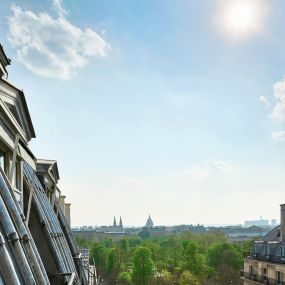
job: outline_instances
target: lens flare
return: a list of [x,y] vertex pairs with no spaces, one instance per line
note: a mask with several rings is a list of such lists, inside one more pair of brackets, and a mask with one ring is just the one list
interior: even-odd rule
[[261,32],[264,28],[265,17],[267,9],[265,1],[261,0],[229,0],[227,1],[220,1],[218,5],[218,11],[216,15],[216,22],[218,25],[219,30],[229,37],[234,40],[238,40],[247,38],[253,35]]

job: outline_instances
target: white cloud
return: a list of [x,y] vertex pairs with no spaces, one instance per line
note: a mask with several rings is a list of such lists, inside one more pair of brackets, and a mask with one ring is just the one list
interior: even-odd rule
[[66,15],[67,17],[68,11],[63,8],[62,0],[53,0],[53,6],[55,9],[59,17],[64,18]]
[[280,131],[278,132],[272,132],[271,135],[273,140],[277,142],[285,142],[285,131]]
[[131,189],[136,190],[153,190],[156,188],[151,184],[149,183],[136,178],[124,177],[122,177],[122,179]]
[[20,7],[16,6],[11,6],[12,15],[8,17],[8,23],[9,27],[8,38],[10,42],[17,50],[17,58],[22,63],[32,72],[38,75],[49,77],[54,77],[62,79],[68,79],[80,69],[84,67],[88,62],[89,57],[94,57],[101,58],[106,57],[110,47],[101,36],[89,28],[81,29],[71,24],[65,17],[67,12],[62,6],[61,0],[54,0],[53,3],[59,17],[55,18],[46,13],[41,13],[37,14],[31,11],[24,10]]
[[274,92],[274,96],[276,100],[276,102],[273,108],[271,115],[272,118],[277,120],[280,121],[284,121],[285,119],[285,80],[283,77],[283,80],[275,83],[273,86]]
[[270,108],[271,104],[271,103],[267,97],[263,96],[259,96],[259,100],[263,103],[266,108]]
[[223,161],[217,161],[209,160],[200,165],[193,166],[181,172],[179,175],[186,176],[190,176],[198,179],[202,179],[211,175],[220,174],[227,174],[232,170],[232,166],[230,163]]

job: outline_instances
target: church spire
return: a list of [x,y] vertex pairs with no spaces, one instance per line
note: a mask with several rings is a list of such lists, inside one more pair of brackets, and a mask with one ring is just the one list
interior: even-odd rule
[[119,225],[122,229],[123,227],[123,225],[121,215],[120,217]]
[[117,226],[116,219],[114,215],[113,226],[116,227]]

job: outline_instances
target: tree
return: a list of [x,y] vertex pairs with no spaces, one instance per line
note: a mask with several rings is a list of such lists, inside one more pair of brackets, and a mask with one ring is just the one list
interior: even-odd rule
[[108,279],[111,281],[113,281],[115,280],[120,269],[120,263],[118,250],[117,248],[113,248],[109,250],[107,257],[106,267],[106,271],[108,275]]
[[157,274],[156,279],[156,284],[170,285],[173,284],[174,280],[175,280],[173,274],[172,274],[168,271],[164,269],[164,270],[161,271],[161,273]]
[[185,265],[185,269],[190,271],[193,274],[198,277],[203,277],[207,274],[207,269],[206,265],[205,258],[202,254],[199,253],[199,247],[197,243],[197,242],[192,241],[188,241],[188,243],[183,247],[185,248],[184,253]]
[[208,250],[208,259],[209,265],[215,269],[216,273],[213,278],[216,282],[224,284],[239,283],[239,270],[242,266],[243,262],[242,248],[224,242],[220,242],[212,245]]
[[179,280],[179,285],[199,285],[199,281],[198,280],[191,272],[186,270],[185,272],[184,270]]
[[118,281],[120,285],[127,285],[132,283],[131,276],[132,275],[128,272],[120,272],[118,276]]
[[208,255],[209,265],[214,268],[217,269],[222,266],[226,265],[231,268],[239,270],[238,269],[242,266],[243,262],[243,259],[242,252],[236,248],[232,245],[225,242],[221,242],[223,243],[216,243],[209,247],[208,251]]
[[132,279],[134,283],[140,285],[144,285],[148,284],[149,280],[153,277],[154,273],[154,263],[151,257],[151,251],[149,248],[143,247],[139,247],[134,251],[133,256],[133,266]]
[[106,247],[98,243],[94,243],[92,247],[90,252],[92,257],[94,258],[96,265],[97,271],[99,271],[100,275],[102,275],[104,276],[106,265],[107,258],[108,252]]

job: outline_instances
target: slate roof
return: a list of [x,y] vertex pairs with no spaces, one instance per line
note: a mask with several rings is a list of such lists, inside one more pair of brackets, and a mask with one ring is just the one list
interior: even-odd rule
[[75,278],[76,282],[73,284],[81,284],[79,278],[73,257],[68,243],[56,214],[53,208],[44,192],[44,190],[40,182],[36,176],[33,176],[33,171],[31,167],[26,163],[24,163],[24,180],[29,186],[34,185],[33,205],[40,219],[41,224],[49,241],[49,246],[51,250],[54,254],[57,265],[59,269],[59,273],[66,277],[66,279],[70,278],[71,273],[75,273]]
[[24,216],[18,203],[15,199],[11,186],[3,170],[0,167],[0,254],[0,268],[1,282],[8,285],[27,284],[41,284],[46,285],[50,284],[37,249],[30,232],[26,225]]
[[280,235],[280,226],[281,225],[277,226],[267,233],[262,239],[264,241],[274,241],[281,242]]

